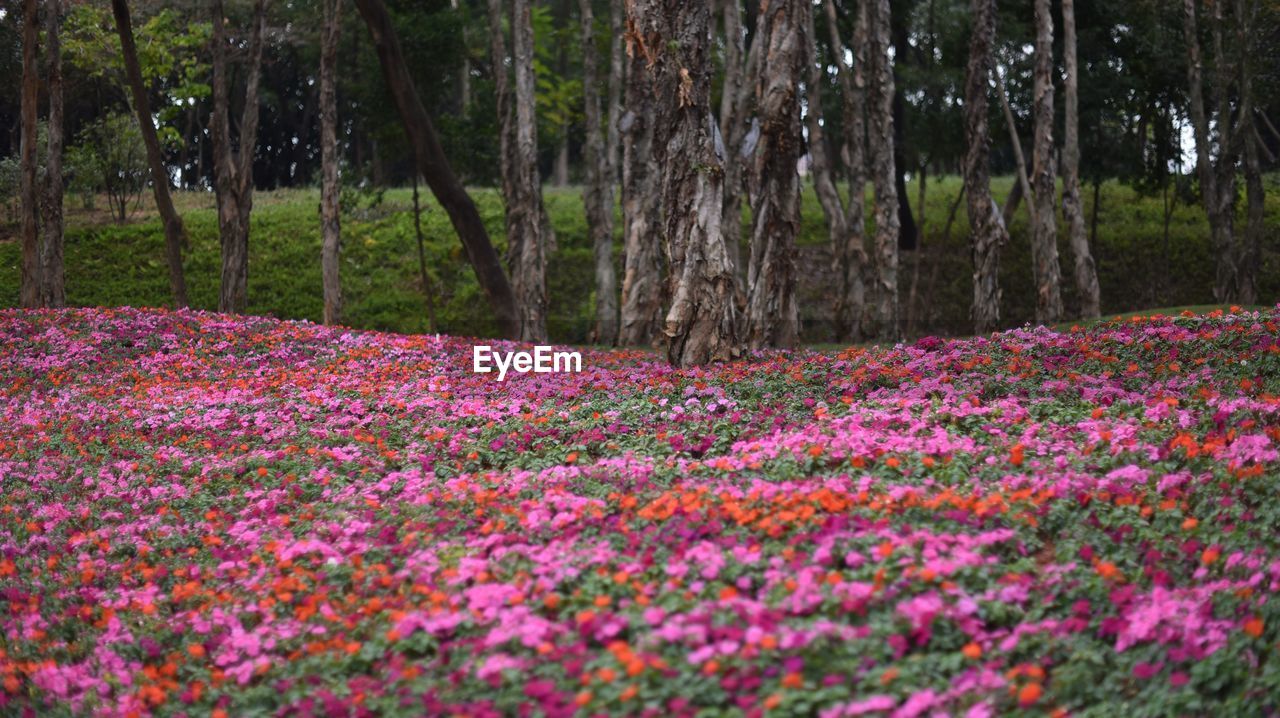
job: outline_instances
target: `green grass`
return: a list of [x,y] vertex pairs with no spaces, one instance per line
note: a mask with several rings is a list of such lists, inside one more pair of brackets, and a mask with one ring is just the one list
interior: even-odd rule
[[[1212,303],[1213,266],[1202,209],[1178,203],[1165,238],[1161,197],[1143,197],[1127,187],[1109,182],[1103,187],[1095,248],[1105,314],[1121,314],[1153,306],[1194,306]],[[413,333],[428,331],[426,300],[420,284],[409,189],[390,189],[378,205],[361,202],[344,212],[342,270],[346,323],[353,327]],[[161,225],[145,205],[127,225],[115,226],[98,213],[84,213],[70,197],[66,251],[68,299],[72,305],[163,306],[170,301]],[[249,312],[318,322],[322,310],[317,189],[256,193],[250,244]],[[961,185],[958,178],[930,179],[924,209],[925,238],[922,251],[902,254],[900,280],[904,317],[911,317],[910,333],[968,334],[971,284],[966,213],[962,202],[949,236],[942,236],[947,213]],[[549,330],[557,341],[581,343],[587,339],[594,303],[591,252],[579,188],[547,188],[544,199],[558,240],[548,266]],[[423,229],[439,332],[483,337],[496,332],[486,304],[444,211],[424,192]],[[805,187],[799,265],[804,338],[810,342],[830,342],[829,306],[833,283],[825,225],[815,195]],[[181,193],[178,200],[191,237],[185,267],[193,306],[210,310],[216,306],[219,251],[213,196],[208,193]],[[1001,258],[1002,316],[1009,327],[1032,321],[1034,305],[1025,207],[1021,208],[1011,224],[1012,240]],[[1280,233],[1280,202],[1275,177],[1268,178],[1267,233],[1261,277],[1262,303],[1272,303],[1280,294],[1280,264],[1276,240]],[[17,304],[19,251],[15,224],[0,226],[0,307]],[[472,195],[500,253],[505,250],[501,198],[495,189],[473,189]],[[1075,305],[1070,252],[1064,240],[1060,244],[1064,297],[1070,317]],[[1000,177],[993,182],[993,194],[1002,202],[1013,180]],[[908,183],[908,193],[919,221],[918,186]],[[1085,214],[1092,212],[1092,193],[1085,189]],[[908,300],[913,280],[917,288],[914,306]]]

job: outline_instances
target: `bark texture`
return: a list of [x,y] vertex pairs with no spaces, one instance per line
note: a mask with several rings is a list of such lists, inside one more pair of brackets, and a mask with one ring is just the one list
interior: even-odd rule
[[1241,52],[1239,67],[1240,105],[1240,126],[1239,135],[1243,137],[1243,164],[1247,209],[1245,234],[1239,248],[1237,301],[1243,304],[1256,304],[1259,300],[1258,275],[1262,262],[1262,243],[1265,232],[1265,195],[1259,151],[1266,150],[1260,139],[1256,124],[1253,58],[1257,50],[1253,29],[1258,26],[1258,3],[1254,0],[1234,0],[1233,7],[1236,22],[1237,44]]
[[973,270],[973,300],[971,311],[975,333],[984,334],[999,327],[1001,290],[998,281],[1000,255],[1009,238],[1003,217],[990,192],[989,181],[989,149],[990,137],[988,107],[989,78],[992,68],[991,55],[995,34],[996,0],[972,0],[971,6],[973,22],[965,84],[964,107],[966,146],[964,181],[970,227]]
[[520,325],[519,340],[537,343],[546,343],[546,305],[547,301],[545,275],[547,246],[545,230],[549,225],[543,221],[540,179],[537,164],[536,106],[533,62],[534,42],[530,0],[514,0],[512,8],[512,60],[514,75],[514,111],[515,119],[512,194],[506,201],[506,225],[508,244],[508,263],[512,286],[516,298]]
[[747,343],[753,350],[768,346],[790,348],[798,342],[799,320],[796,296],[796,240],[800,225],[800,181],[797,169],[803,138],[798,90],[805,65],[811,20],[808,0],[765,0],[761,6],[759,40],[762,44],[760,68],[756,82],[756,102],[762,128],[752,169],[759,182],[752,202],[753,226],[750,263],[748,272]]
[[890,43],[890,9],[888,0],[866,0],[868,19],[868,62],[870,73],[868,100],[868,143],[875,196],[875,269],[876,273],[875,312],[876,337],[893,342],[899,337],[898,246],[900,230],[894,159],[894,130],[893,111],[894,83],[892,63],[889,53]]
[[1079,166],[1080,153],[1078,125],[1078,86],[1079,74],[1077,61],[1074,0],[1062,0],[1064,64],[1064,141],[1062,151],[1063,194],[1062,199],[1064,217],[1068,226],[1070,243],[1074,260],[1074,277],[1079,298],[1081,318],[1090,319],[1100,317],[1100,289],[1095,265],[1090,249],[1081,197]]
[[166,260],[168,265],[172,300],[176,309],[189,306],[182,262],[182,251],[186,242],[184,225],[173,204],[169,183],[169,174],[162,155],[157,133],[153,121],[138,59],[127,0],[112,0],[112,8],[118,35],[120,39],[125,72],[133,107],[144,143],[156,206],[164,227]]
[[40,306],[42,284],[40,240],[38,229],[37,140],[37,111],[39,80],[37,63],[38,19],[36,0],[24,0],[22,48],[23,66],[20,108],[20,198],[22,218],[21,237],[20,304],[27,309]]
[[622,210],[624,226],[624,266],[620,336],[620,343],[627,346],[646,346],[652,344],[661,333],[663,295],[661,250],[662,222],[659,181],[660,177],[654,154],[654,103],[651,77],[646,69],[647,60],[632,44],[627,43],[628,66],[625,85],[625,111],[619,121],[619,131],[625,139],[622,160]]
[[320,109],[322,170],[321,212],[322,246],[321,255],[323,295],[323,320],[325,324],[336,324],[342,320],[342,298],[340,276],[340,248],[341,232],[340,223],[337,130],[336,65],[341,21],[341,0],[324,0],[320,66]]
[[441,206],[448,215],[494,313],[500,330],[505,337],[519,336],[519,323],[516,312],[514,295],[476,207],[450,167],[437,138],[433,124],[416,92],[387,10],[382,0],[354,0],[368,28],[376,49],[385,79],[413,150],[417,168]]
[[721,229],[724,170],[715,140],[717,129],[710,105],[711,72],[710,51],[711,8],[708,0],[628,0],[628,39],[633,56],[642,56],[653,83],[654,107],[654,156],[661,170],[662,204],[667,210],[665,221],[665,246],[669,269],[671,305],[664,322],[668,359],[673,366],[686,367],[733,359],[739,352],[734,301],[734,273]]
[[849,185],[849,197],[840,222],[836,224],[834,210],[839,206],[839,197],[822,199],[830,193],[818,176],[820,165],[831,165],[825,146],[814,150],[823,134],[820,126],[815,136],[814,127],[821,112],[820,88],[821,68],[815,60],[810,70],[813,97],[811,101],[819,108],[810,125],[810,150],[814,161],[815,183],[828,223],[839,286],[833,302],[837,337],[843,341],[860,341],[863,337],[863,323],[866,310],[866,290],[864,274],[868,261],[865,248],[865,162],[866,2],[859,2],[855,25],[854,66],[844,65],[846,48],[840,37],[837,11],[834,0],[825,0],[824,4],[832,49],[843,98],[843,134],[841,155]]
[[66,303],[63,253],[64,239],[64,184],[63,171],[64,117],[63,86],[59,35],[62,13],[60,0],[49,0],[46,4],[46,43],[47,91],[49,104],[48,125],[48,148],[44,184],[42,225],[43,244],[41,248],[41,305],[48,307],[63,308]]
[[1059,321],[1062,316],[1062,304],[1060,288],[1060,271],[1057,247],[1057,233],[1054,201],[1056,196],[1053,127],[1054,118],[1053,55],[1053,21],[1050,9],[1050,0],[1035,0],[1034,10],[1036,31],[1033,85],[1034,105],[1034,132],[1032,176],[1031,181],[1035,206],[1031,246],[1037,301],[1035,316],[1038,323],[1049,324]]
[[585,159],[586,181],[583,191],[583,201],[593,249],[596,297],[596,319],[592,335],[597,344],[612,345],[617,342],[618,322],[617,284],[613,259],[613,179],[610,173],[610,159],[606,151],[600,99],[595,24],[591,0],[579,0],[583,53],[584,118],[586,127]]
[[742,229],[742,195],[747,179],[744,175],[744,168],[749,162],[750,148],[744,147],[750,128],[749,120],[755,99],[754,84],[747,79],[754,77],[759,62],[759,43],[753,41],[751,49],[746,52],[740,0],[724,0],[723,9],[727,48],[725,58],[725,83],[722,95],[720,128],[725,151],[723,201],[721,228],[737,283],[744,267],[741,257]]
[[255,0],[246,69],[245,103],[239,125],[238,150],[233,149],[230,132],[230,106],[228,92],[227,41],[222,0],[211,2],[213,33],[213,101],[212,134],[216,197],[221,244],[221,277],[218,308],[221,312],[242,313],[247,309],[248,252],[253,193],[252,168],[259,116],[258,97],[265,19],[265,0]]

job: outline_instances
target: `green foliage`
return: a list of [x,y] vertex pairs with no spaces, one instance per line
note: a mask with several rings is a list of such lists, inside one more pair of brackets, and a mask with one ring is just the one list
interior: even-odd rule
[[123,113],[111,113],[93,122],[79,133],[76,143],[67,149],[65,167],[69,190],[90,197],[98,193],[105,193],[112,213],[118,223],[122,223],[127,219],[130,203],[136,207],[149,178],[145,146],[141,132],[134,117]]

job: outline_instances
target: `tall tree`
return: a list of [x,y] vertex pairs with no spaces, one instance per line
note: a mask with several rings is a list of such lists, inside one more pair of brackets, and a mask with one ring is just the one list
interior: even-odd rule
[[23,0],[22,69],[22,89],[20,105],[20,186],[22,221],[22,250],[20,288],[20,302],[22,307],[33,308],[40,306],[42,290],[41,256],[37,217],[38,213],[37,156],[37,111],[39,80],[37,63],[38,17],[36,0]]
[[218,307],[221,312],[240,313],[246,311],[248,298],[248,251],[254,183],[252,173],[259,118],[258,98],[265,22],[266,0],[255,0],[246,63],[244,105],[239,125],[238,150],[233,150],[230,129],[229,75],[225,19],[222,0],[212,0],[213,88],[212,135],[216,198],[221,244],[221,276]]
[[[663,296],[661,245],[663,226],[660,198],[659,172],[654,151],[654,111],[653,82],[646,68],[647,59],[629,45],[625,86],[625,111],[618,122],[618,130],[628,139],[623,143],[621,200],[623,221],[624,263],[620,336],[620,345],[643,346],[653,343],[661,331]],[[628,17],[628,33],[635,27]]]
[[1256,125],[1253,55],[1256,50],[1255,28],[1259,26],[1258,3],[1254,0],[1234,0],[1234,13],[1236,17],[1237,45],[1240,53],[1239,70],[1240,102],[1240,134],[1244,137],[1243,162],[1247,208],[1245,235],[1240,247],[1238,291],[1237,300],[1245,304],[1254,304],[1259,300],[1258,275],[1262,260],[1262,241],[1265,230],[1265,195],[1259,153],[1260,148],[1265,149],[1260,140]]
[[1215,62],[1219,69],[1214,88],[1213,103],[1219,113],[1216,123],[1218,157],[1213,156],[1213,142],[1204,100],[1202,58],[1195,0],[1184,0],[1184,32],[1186,43],[1190,112],[1196,149],[1196,168],[1209,225],[1216,268],[1214,291],[1215,299],[1220,302],[1234,301],[1237,297],[1239,275],[1236,260],[1237,251],[1234,233],[1234,204],[1236,192],[1236,179],[1230,107],[1221,38],[1222,2],[1213,3]]
[[185,232],[182,220],[175,209],[170,192],[170,175],[163,159],[156,129],[154,125],[137,53],[130,14],[126,0],[112,0],[112,9],[121,46],[121,53],[133,108],[138,121],[146,152],[157,210],[161,217],[165,235],[166,258],[169,270],[171,292],[175,308],[187,307],[188,303],[182,260],[182,250],[185,243]]
[[[839,33],[839,17],[834,0],[824,0],[830,45],[834,54],[838,80],[841,86],[843,131],[841,155],[849,185],[849,196],[845,211],[846,233],[839,247],[834,247],[839,289],[836,299],[837,336],[846,341],[856,341],[862,338],[866,299],[864,272],[868,262],[865,245],[866,125],[867,39],[867,2],[857,2],[852,49],[847,49]],[[854,61],[851,67],[844,64],[847,51]]]
[[587,181],[583,191],[583,199],[595,260],[596,318],[593,334],[597,343],[611,345],[617,341],[618,329],[617,285],[613,257],[613,179],[611,175],[610,158],[605,147],[604,128],[602,122],[597,61],[595,22],[591,0],[579,0],[583,54],[584,117],[586,126],[585,163]]
[[1078,120],[1078,65],[1074,0],[1062,0],[1061,6],[1063,26],[1064,78],[1064,141],[1062,152],[1063,193],[1062,197],[1063,211],[1069,230],[1070,244],[1074,258],[1074,277],[1080,301],[1081,318],[1097,318],[1100,314],[1100,291],[1096,269],[1090,250],[1081,198],[1079,165],[1080,155]]
[[1050,0],[1035,0],[1034,9],[1036,35],[1035,42],[1035,62],[1033,79],[1034,117],[1033,165],[1031,182],[1034,193],[1035,211],[1031,245],[1037,298],[1036,321],[1045,325],[1061,320],[1062,311],[1055,211],[1055,177],[1053,126],[1054,119],[1053,52],[1053,21],[1050,9]]
[[868,7],[867,53],[870,76],[868,99],[868,142],[875,196],[875,263],[877,282],[875,297],[875,318],[877,337],[892,341],[899,337],[898,248],[900,225],[894,161],[894,123],[893,116],[894,80],[890,48],[890,9],[888,0],[866,0]]
[[732,359],[738,352],[733,268],[720,227],[724,176],[723,159],[717,151],[715,120],[711,112],[710,7],[709,0],[632,0],[628,6],[629,38],[631,55],[645,57],[645,69],[652,78],[655,103],[653,149],[662,177],[662,204],[667,210],[665,220],[665,247],[669,270],[671,306],[664,320],[668,359],[674,366],[685,367]]
[[496,317],[501,332],[508,337],[518,337],[520,332],[514,295],[474,203],[461,185],[445,157],[431,121],[417,94],[387,9],[382,0],[354,0],[368,28],[377,52],[384,76],[411,145],[418,171],[422,174],[437,200],[448,215],[463,245],[481,288],[485,293]]
[[532,342],[546,342],[546,288],[545,273],[548,248],[541,201],[541,183],[537,163],[536,103],[533,65],[534,43],[531,7],[529,0],[514,0],[512,8],[512,60],[514,75],[514,109],[515,121],[512,196],[507,198],[506,209],[509,269],[520,318],[520,340]]
[[760,67],[756,80],[756,101],[762,129],[753,162],[758,186],[752,199],[753,227],[748,275],[747,342],[752,349],[770,346],[789,348],[797,343],[799,321],[796,294],[796,241],[800,225],[800,182],[797,170],[802,140],[799,91],[809,38],[810,0],[765,0],[761,6],[758,42],[762,43]]
[[64,107],[61,50],[59,38],[62,15],[62,0],[49,0],[46,5],[46,44],[47,90],[49,105],[48,124],[48,147],[44,187],[42,224],[43,244],[41,253],[42,305],[49,307],[62,307],[66,304],[63,254],[64,234],[63,202],[64,198],[63,157],[64,133]]
[[722,218],[721,225],[730,259],[734,267],[735,283],[743,268],[740,247],[742,240],[742,216],[743,161],[741,155],[742,145],[748,131],[747,121],[754,98],[754,87],[746,78],[753,76],[758,58],[754,43],[751,53],[746,53],[745,32],[742,22],[742,0],[722,0],[723,23],[725,38],[724,73],[720,112],[720,130],[726,154]]
[[514,116],[511,98],[509,61],[505,38],[504,19],[504,0],[487,0],[487,12],[490,34],[490,53],[495,95],[495,105],[498,117],[498,141],[499,178],[504,202],[512,196],[515,178],[513,174],[514,161],[512,155],[515,146],[514,133]]
[[320,103],[322,171],[321,206],[322,250],[323,320],[326,325],[340,322],[342,311],[342,300],[339,263],[341,231],[340,224],[337,129],[336,69],[341,20],[341,0],[323,0],[323,24],[321,38],[320,77]]
[[985,333],[997,328],[999,323],[1001,291],[998,282],[1000,254],[1009,237],[1002,215],[990,193],[988,160],[990,139],[988,108],[989,77],[992,70],[992,47],[995,35],[996,0],[971,0],[971,11],[973,24],[965,82],[964,109],[967,148],[964,167],[964,178],[971,235],[971,252],[973,264],[973,299],[971,315],[976,333]]

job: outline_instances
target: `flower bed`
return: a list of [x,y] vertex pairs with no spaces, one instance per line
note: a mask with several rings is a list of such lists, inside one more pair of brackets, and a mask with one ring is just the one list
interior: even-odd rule
[[1070,333],[1023,329],[978,339],[822,354],[764,355],[747,362],[677,373],[642,352],[585,352],[581,374],[473,375],[468,341],[402,336],[202,313],[96,309],[0,314],[0,713],[252,715],[824,715],[1268,715],[1280,710],[1280,499],[1280,311],[1122,321]]

